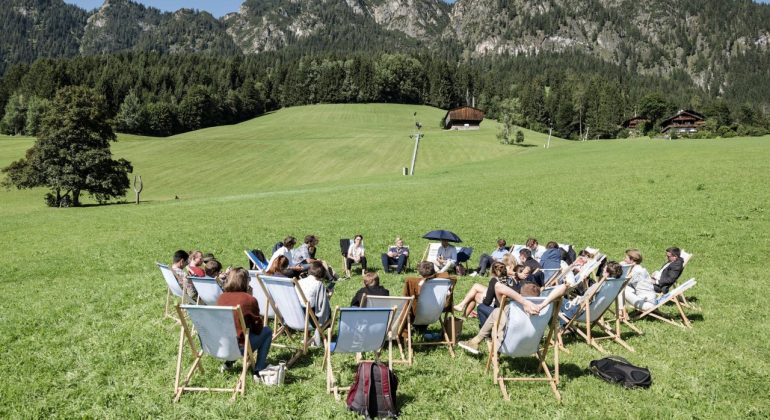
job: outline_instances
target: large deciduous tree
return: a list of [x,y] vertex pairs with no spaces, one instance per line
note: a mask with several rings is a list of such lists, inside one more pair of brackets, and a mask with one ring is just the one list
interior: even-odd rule
[[26,153],[26,157],[1,170],[8,176],[2,181],[4,185],[19,188],[49,187],[51,191],[46,199],[49,205],[60,205],[64,199],[75,206],[79,205],[82,191],[88,193],[101,203],[113,198],[124,196],[130,184],[127,174],[133,170],[131,163],[123,159],[113,160],[109,143],[117,138],[108,122],[105,99],[90,88],[71,86],[58,91],[40,126],[38,139]]

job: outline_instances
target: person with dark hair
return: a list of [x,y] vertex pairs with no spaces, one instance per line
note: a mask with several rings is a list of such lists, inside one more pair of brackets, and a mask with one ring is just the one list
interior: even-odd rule
[[[601,283],[600,281],[590,286],[583,294],[577,296],[570,300],[563,300],[561,305],[560,312],[566,319],[570,319],[576,314],[580,307],[587,297],[593,295],[595,291]],[[563,283],[553,288],[545,300],[537,306],[538,312],[554,301],[563,297],[568,291],[574,287],[568,283]],[[603,273],[603,277],[610,279],[619,279],[622,275],[622,267],[617,261],[609,261],[605,266]],[[560,315],[559,321],[562,326],[566,325],[566,321]]]
[[667,293],[669,289],[678,279],[680,277],[684,267],[684,261],[681,257],[681,250],[677,247],[669,247],[666,251],[666,263],[662,266],[660,270],[656,271],[651,275],[655,292],[660,293]]
[[[259,381],[259,372],[267,367],[267,357],[272,341],[272,331],[269,326],[264,325],[264,320],[260,313],[259,304],[250,292],[248,271],[242,267],[238,267],[229,271],[223,290],[216,303],[219,306],[240,306],[246,326],[249,330],[249,342],[250,346],[257,356],[252,373],[255,381]],[[235,319],[235,324],[238,335],[238,341],[243,353],[245,340],[244,333],[241,329],[240,320]],[[234,361],[226,361],[221,370],[232,370]]]
[[363,276],[363,287],[356,292],[351,302],[351,307],[360,307],[362,302],[363,295],[372,296],[389,296],[389,291],[380,285],[379,281],[379,277],[376,272],[366,272]]
[[385,273],[388,273],[390,265],[397,265],[396,274],[401,274],[403,271],[409,257],[409,248],[405,246],[401,237],[396,237],[394,245],[390,247],[387,252],[382,254],[381,257],[383,268]]
[[366,272],[367,268],[367,262],[365,254],[365,249],[363,243],[363,236],[360,234],[356,234],[354,238],[347,251],[346,258],[346,273],[349,277],[352,265],[352,264],[356,263],[360,263],[362,267],[362,272]]
[[273,260],[265,272],[266,275],[270,276],[285,277],[289,277],[285,274],[288,270],[288,266],[289,262],[287,258],[283,255],[279,255]]
[[531,272],[533,273],[537,270],[541,268],[541,266],[532,256],[532,252],[529,248],[525,247],[519,251],[519,263],[526,266],[530,267]]
[[479,284],[474,284],[465,297],[462,302],[453,308],[457,311],[461,311],[464,306],[467,305],[464,315],[468,316],[476,304],[479,321],[479,325],[482,326],[493,309],[499,305],[496,299],[495,287],[497,283],[502,283],[510,287],[519,292],[522,286],[528,283],[529,273],[529,267],[521,265],[509,272],[508,268],[501,262],[493,262],[491,269],[492,276],[487,287]]
[[647,270],[641,266],[643,259],[642,254],[636,249],[627,249],[624,263],[631,265],[628,275],[630,279],[624,291],[624,296],[626,304],[643,311],[650,309],[654,306],[656,295],[652,280]]
[[267,266],[272,266],[273,262],[280,256],[284,256],[290,265],[284,270],[287,277],[297,277],[302,271],[302,267],[298,265],[292,265],[293,259],[292,249],[296,246],[296,239],[292,236],[287,236],[283,241],[281,246],[274,252]]
[[[452,283],[450,291],[445,300],[444,312],[451,312],[453,309],[453,290],[456,278],[445,272],[437,273],[433,263],[428,261],[423,261],[418,266],[417,270],[420,277],[407,277],[404,283],[404,287],[402,295],[407,297],[414,296],[414,301],[411,307],[411,311],[410,315],[413,320],[414,318],[421,288],[426,282],[436,278],[444,278],[449,279]],[[419,326],[415,325],[416,330],[423,333],[427,330],[427,326]],[[426,336],[427,339],[436,338],[432,336]]]
[[540,259],[540,264],[542,269],[558,269],[562,268],[562,250],[555,241],[551,241],[547,243],[546,248]]
[[525,247],[531,251],[531,256],[537,261],[539,261],[542,255],[546,248],[540,245],[537,239],[533,237],[531,237],[526,240]]
[[[330,318],[331,312],[328,293],[327,289],[322,280],[326,277],[326,271],[320,261],[315,261],[310,264],[308,271],[308,276],[299,280],[298,284],[303,294],[307,300],[307,303],[314,313],[320,325],[324,325]],[[320,331],[316,330],[313,339],[314,345],[320,346],[321,342]]]
[[185,293],[184,299],[185,303],[190,303],[194,304],[197,303],[198,296],[197,291],[191,281],[188,280],[188,275],[186,268],[188,264],[189,254],[183,250],[179,250],[174,253],[171,266],[170,267],[177,281],[182,289]]
[[212,259],[204,264],[204,272],[205,276],[215,279],[220,286],[220,287],[224,287],[230,268],[226,272],[222,272],[222,266],[220,262],[215,259]]
[[472,278],[478,275],[484,276],[491,265],[495,262],[501,262],[505,254],[506,254],[510,251],[506,246],[506,241],[503,239],[497,239],[497,248],[490,254],[482,254],[479,261],[479,265],[477,269],[471,274]]

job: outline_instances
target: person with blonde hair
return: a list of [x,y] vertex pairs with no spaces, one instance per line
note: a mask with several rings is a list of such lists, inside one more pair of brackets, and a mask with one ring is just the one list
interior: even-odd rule
[[372,296],[389,296],[389,290],[381,286],[378,274],[370,271],[365,273],[363,276],[363,287],[358,290],[351,301],[351,307],[357,307],[361,306],[363,295]]
[[630,279],[624,291],[624,297],[627,304],[639,310],[647,310],[653,308],[656,297],[653,281],[649,273],[645,268],[641,266],[643,259],[642,255],[638,249],[628,249],[625,253],[624,263],[630,265],[629,274]]
[[[240,306],[246,328],[248,328],[249,342],[251,348],[257,355],[256,362],[253,368],[254,381],[259,381],[259,372],[267,367],[267,357],[272,341],[272,331],[269,326],[264,325],[264,320],[260,312],[259,304],[250,291],[248,271],[242,267],[237,267],[229,272],[223,288],[224,292],[217,300],[217,306]],[[238,341],[242,352],[244,351],[245,335],[241,328],[240,320],[235,319],[235,325],[238,336]],[[235,361],[226,361],[220,370],[231,370]]]
[[192,250],[189,254],[188,264],[186,268],[189,275],[195,277],[204,277],[205,273],[202,266],[203,262],[203,253],[199,250]]

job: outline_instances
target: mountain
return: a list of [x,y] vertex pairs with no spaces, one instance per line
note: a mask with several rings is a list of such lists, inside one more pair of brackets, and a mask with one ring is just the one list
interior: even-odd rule
[[450,5],[441,0],[245,0],[238,12],[216,19],[206,12],[183,9],[173,13],[167,13],[126,0],[108,0],[92,14],[58,0],[4,0],[0,9],[0,23],[6,31],[0,45],[0,73],[14,63],[30,62],[39,57],[67,57],[129,51],[155,51],[163,53],[204,52],[227,55],[287,50],[298,56],[313,53],[386,52],[400,51],[440,52],[457,60],[503,56],[583,53],[621,67],[632,73],[687,80],[714,95],[728,94],[738,89],[750,95],[752,86],[770,77],[770,7],[747,0],[651,0],[642,2],[627,0],[592,0],[581,2],[562,0],[458,0]]

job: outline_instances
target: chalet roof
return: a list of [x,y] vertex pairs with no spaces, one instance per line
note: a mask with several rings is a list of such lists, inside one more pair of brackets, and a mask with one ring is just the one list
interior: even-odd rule
[[459,107],[448,110],[444,118],[444,122],[457,121],[475,121],[480,123],[484,117],[484,112],[479,109],[467,106],[462,106],[464,107]]
[[692,118],[699,121],[705,120],[705,116],[701,114],[692,110],[681,110],[676,114],[666,119],[661,122],[661,126],[665,127],[666,126],[671,124],[672,120],[683,116]]
[[642,116],[635,116],[631,118],[624,121],[622,125],[624,127],[628,127],[628,126],[631,122],[638,121],[649,121],[648,119]]

